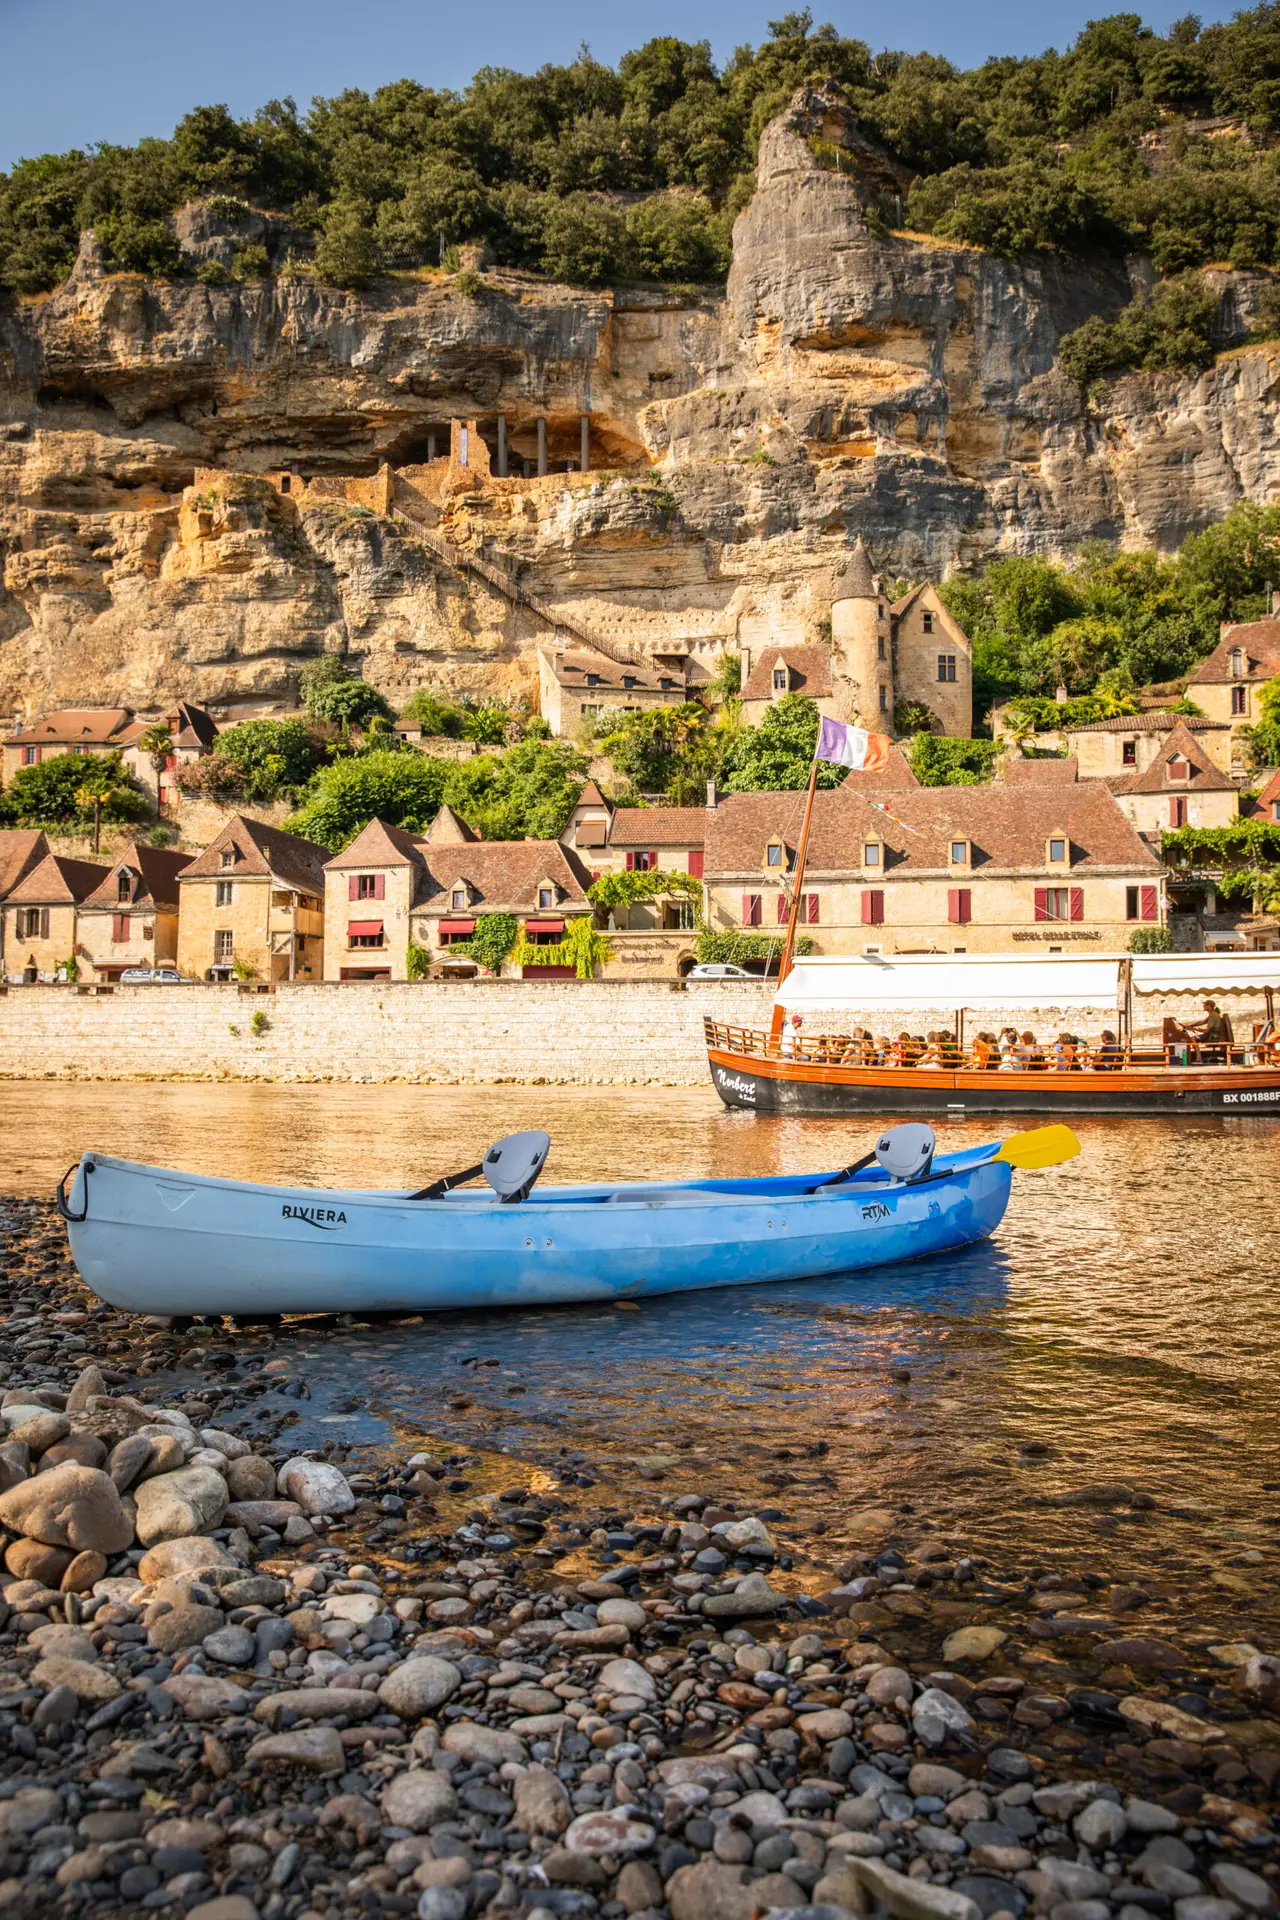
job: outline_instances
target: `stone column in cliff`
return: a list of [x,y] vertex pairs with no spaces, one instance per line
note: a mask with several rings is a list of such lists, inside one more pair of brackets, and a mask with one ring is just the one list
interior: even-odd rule
[[537,473],[540,478],[547,474],[547,442],[545,417],[539,416],[536,423],[537,441]]
[[497,445],[498,476],[506,478],[508,474],[507,427],[505,414],[499,413],[497,417]]
[[588,471],[590,466],[590,416],[584,413],[580,418],[580,459],[581,469],[584,473]]

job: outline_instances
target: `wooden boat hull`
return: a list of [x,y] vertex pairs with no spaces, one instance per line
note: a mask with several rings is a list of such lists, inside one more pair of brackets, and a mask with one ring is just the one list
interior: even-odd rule
[[458,1189],[437,1201],[410,1203],[407,1194],[264,1186],[180,1173],[91,1153],[83,1156],[63,1205],[73,1256],[85,1284],[114,1307],[165,1315],[425,1311],[643,1298],[690,1289],[805,1279],[950,1251],[991,1235],[1005,1214],[1012,1170],[991,1145],[937,1158],[931,1178],[916,1185],[891,1185],[876,1168],[826,1190],[813,1190],[822,1176],[544,1189],[519,1205],[500,1205],[485,1191]]
[[714,1087],[727,1107],[791,1117],[833,1117],[860,1114],[925,1114],[958,1117],[970,1114],[1191,1114],[1280,1115],[1280,1070],[1265,1068],[1127,1068],[1112,1072],[985,1072],[970,1070],[854,1068],[774,1058],[711,1045],[707,1053]]

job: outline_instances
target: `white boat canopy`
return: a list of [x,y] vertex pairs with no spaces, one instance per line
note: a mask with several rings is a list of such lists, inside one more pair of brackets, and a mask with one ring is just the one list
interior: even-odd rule
[[1123,1003],[1119,958],[1058,956],[903,955],[899,956],[840,956],[800,958],[779,989],[775,1002],[789,1011],[827,1010],[869,1013],[878,1009],[958,1009],[1071,1008],[1113,1012]]
[[1135,957],[1133,964],[1133,987],[1136,994],[1165,994],[1182,992],[1200,994],[1231,990],[1260,991],[1280,989],[1280,952],[1260,953],[1243,954],[1216,953]]

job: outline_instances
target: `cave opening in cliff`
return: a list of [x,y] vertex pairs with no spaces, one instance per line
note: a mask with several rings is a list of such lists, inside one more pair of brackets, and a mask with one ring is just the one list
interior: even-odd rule
[[447,459],[450,451],[451,422],[446,420],[416,423],[406,428],[387,444],[384,456],[388,464],[395,468],[425,465],[437,459]]

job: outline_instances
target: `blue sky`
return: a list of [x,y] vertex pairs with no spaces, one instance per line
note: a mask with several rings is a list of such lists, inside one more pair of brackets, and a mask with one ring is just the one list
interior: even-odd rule
[[[717,59],[767,36],[766,20],[784,13],[794,0],[743,8],[726,0],[651,0],[647,6],[599,8],[588,0],[558,0],[550,6],[515,0],[444,6],[423,0],[383,0],[363,6],[337,0],[109,0],[0,0],[0,57],[7,84],[0,122],[0,168],[21,157],[104,140],[128,144],[145,134],[166,135],[193,105],[224,102],[239,116],[271,98],[292,95],[299,105],[351,85],[369,89],[406,75],[433,86],[461,86],[481,64],[531,70],[544,62],[570,59],[583,40],[606,61],[660,33],[710,41]],[[974,7],[941,0],[901,0],[891,9],[839,1],[813,7],[815,18],[877,46],[936,51],[965,66],[993,53],[1029,53],[1066,44],[1088,19],[1122,7],[1055,0],[1037,7],[1006,0]],[[1187,10],[1186,0],[1144,14],[1159,29]],[[1204,20],[1227,18],[1233,8],[1205,6]]]

